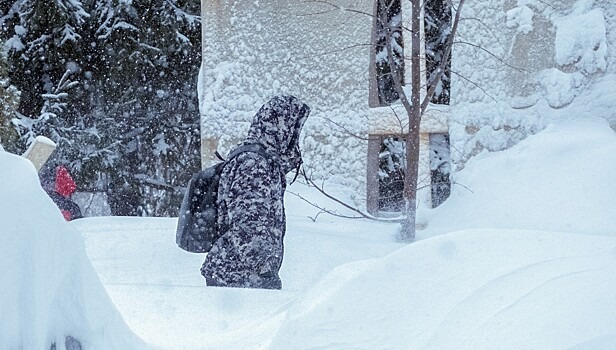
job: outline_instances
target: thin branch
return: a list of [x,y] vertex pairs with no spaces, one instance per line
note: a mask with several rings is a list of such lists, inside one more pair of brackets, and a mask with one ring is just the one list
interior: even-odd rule
[[[339,49],[308,55],[296,57],[293,59],[297,60],[301,60],[309,58],[319,57],[326,56],[340,52],[361,47],[362,48],[371,46],[371,44],[361,43],[360,44],[356,44],[343,47]],[[286,62],[279,61],[275,61],[273,62],[280,63],[284,63]]]
[[[367,12],[351,9],[342,7],[338,5],[332,3],[328,1],[320,0],[313,0],[311,1],[305,1],[305,3],[310,3],[325,4],[335,8],[336,9],[342,11],[365,15],[370,17],[374,17],[374,15]],[[307,14],[305,15],[309,15],[311,14]],[[301,16],[303,15],[299,15],[297,16]]]
[[464,76],[459,73],[454,71],[449,71],[453,74],[454,74],[460,78],[470,83],[479,89],[487,96],[495,102],[498,102],[494,97],[489,94],[477,83]]
[[[321,210],[321,211],[318,212],[314,217],[308,216],[308,218],[309,218],[314,222],[316,222],[319,215],[325,212]],[[312,204],[311,202],[310,204]]]
[[473,191],[469,188],[466,186],[456,182],[453,182],[452,185],[457,185],[462,187],[469,191],[469,192],[474,193],[474,191]]
[[369,139],[368,137],[364,137],[356,134],[349,130],[344,126],[339,123],[334,121],[327,117],[321,117],[321,118],[330,123],[341,129],[343,133],[349,136],[359,139],[359,140],[368,141]]
[[539,2],[553,9],[554,10],[556,10],[556,8],[552,5],[546,2],[541,0],[536,0]]
[[[393,107],[391,104],[389,107],[396,118],[400,127],[400,134],[402,135],[406,133],[404,131],[406,126],[408,126],[408,123],[404,124],[405,119],[401,118]],[[407,119],[406,121],[408,121]]]
[[483,28],[484,29],[492,36],[501,47],[502,49],[503,47],[499,39],[490,27],[481,20],[481,19],[473,17],[463,17],[465,18],[460,18],[460,21],[463,21],[470,20],[479,22]]
[[453,44],[463,44],[471,46],[479,49],[487,53],[508,67],[513,69],[516,70],[527,73],[531,73],[531,72],[522,68],[516,67],[508,63],[503,59],[494,54],[480,45],[469,43],[471,42],[461,41],[455,41],[457,42],[453,42]]
[[464,154],[459,148],[452,144],[450,144],[450,148],[452,148],[456,151],[458,155],[463,156],[464,156]]
[[[308,177],[303,167],[301,171],[304,177],[308,184],[315,188],[322,194],[329,199],[356,213],[360,215],[360,217],[348,217],[351,218],[363,218],[372,220],[376,221],[387,222],[400,222],[401,219],[396,218],[392,219],[382,218],[375,217],[360,210],[353,206],[348,204],[326,192],[323,187],[316,184],[312,179]],[[330,213],[330,211],[319,206],[315,204],[311,203],[316,207],[326,212]],[[341,215],[339,214],[332,214],[333,215]]]
[[319,214],[324,213],[334,216],[342,218],[351,219],[362,219],[365,217],[359,216],[349,216],[337,213],[337,212],[327,209],[316,204],[307,199],[298,193],[287,191],[289,193],[301,199],[302,200],[315,208],[320,210],[314,218],[309,216],[308,217],[314,222],[316,222],[316,220]]

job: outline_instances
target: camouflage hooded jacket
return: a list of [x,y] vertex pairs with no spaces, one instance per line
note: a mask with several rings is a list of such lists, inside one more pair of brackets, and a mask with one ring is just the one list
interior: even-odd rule
[[279,96],[273,98],[260,108],[253,120],[246,138],[242,144],[261,144],[269,155],[269,159],[253,152],[244,152],[232,159],[225,166],[221,175],[218,196],[218,226],[224,229],[221,238],[216,241],[207,256],[201,271],[208,285],[238,287],[281,289],[281,281],[278,274],[283,258],[283,242],[286,226],[283,197],[286,187],[286,174],[300,166],[302,161],[299,149],[299,135],[310,110],[308,106],[292,96]]

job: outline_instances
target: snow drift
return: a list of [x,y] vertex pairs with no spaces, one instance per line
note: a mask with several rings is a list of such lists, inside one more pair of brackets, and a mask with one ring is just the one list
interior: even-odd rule
[[0,223],[0,279],[2,286],[0,297],[0,349],[49,349],[53,343],[59,350],[69,346],[64,343],[78,341],[84,349],[141,349],[147,347],[129,329],[113,305],[86,255],[83,239],[79,233],[64,220],[60,212],[41,187],[33,165],[24,158],[0,150]]
[[70,223],[84,234],[88,254],[119,309],[140,336],[165,349],[492,349],[616,349],[616,221],[612,220],[616,195],[616,136],[603,119],[584,119],[554,124],[508,150],[478,155],[455,178],[467,187],[455,186],[452,197],[439,208],[421,212],[428,228],[418,232],[418,242],[408,245],[394,242],[397,225],[325,216],[289,192],[298,192],[308,199],[336,210],[316,192],[297,183],[290,187],[286,200],[288,226],[282,271],[283,291],[272,291],[205,287],[198,270],[204,257],[179,250],[174,243],[175,220],[158,218],[91,218]]
[[567,349],[592,344],[595,349],[616,348],[616,299],[613,294],[616,289],[616,240],[612,237],[592,237],[583,235],[530,231],[496,230],[471,230],[452,233],[415,243],[373,263],[357,262],[340,266],[304,294],[284,312],[286,318],[268,349],[509,349]]
[[538,134],[522,141],[511,149],[499,152],[484,152],[469,161],[464,170],[455,174],[451,196],[444,204],[433,210],[423,211],[424,219],[428,221],[428,229],[419,235],[429,235],[471,228],[508,228],[616,235],[614,221],[616,190],[614,179],[616,172],[616,134],[604,119],[587,117],[550,125]]
[[603,118],[587,118],[553,124],[508,150],[483,154],[471,160],[465,169],[457,174],[456,180],[466,186],[456,186],[450,199],[438,208],[427,212],[428,228],[420,237],[444,233],[400,249],[381,259],[358,261],[339,266],[302,294],[280,314],[275,337],[271,339],[270,349],[404,349],[608,349],[616,348],[616,245],[616,227],[613,204],[616,197],[616,135]]

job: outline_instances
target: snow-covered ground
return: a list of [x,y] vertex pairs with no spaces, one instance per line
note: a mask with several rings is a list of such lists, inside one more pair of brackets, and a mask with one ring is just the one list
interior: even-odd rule
[[51,344],[56,344],[57,349],[76,349],[74,339],[78,341],[84,349],[142,349],[147,347],[128,328],[107,294],[86,254],[83,238],[73,227],[66,222],[57,207],[41,188],[34,165],[24,158],[0,150],[0,350],[28,349],[50,349]]
[[[4,184],[0,201],[2,220],[0,252],[1,283],[5,292],[0,295],[0,349],[41,349],[51,341],[62,342],[64,335],[73,335],[94,348],[116,349],[137,348],[142,346],[132,338],[102,289],[100,281],[130,330],[157,349],[600,349],[616,349],[616,227],[614,206],[616,195],[616,134],[603,119],[585,119],[553,125],[506,151],[481,154],[457,174],[451,198],[438,209],[422,211],[420,220],[428,224],[412,245],[395,242],[397,225],[339,218],[323,214],[292,194],[287,195],[288,230],[281,291],[214,288],[205,287],[198,270],[204,256],[181,251],[174,243],[175,219],[102,217],[82,219],[66,224],[37,187],[34,172],[15,157],[0,153],[2,177],[13,183],[26,179],[17,191]],[[329,207],[334,207],[314,191],[296,183],[290,190]]]

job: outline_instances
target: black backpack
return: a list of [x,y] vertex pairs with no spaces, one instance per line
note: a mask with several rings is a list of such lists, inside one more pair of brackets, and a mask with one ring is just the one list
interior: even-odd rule
[[227,160],[207,168],[194,175],[189,182],[185,192],[178,217],[178,223],[176,233],[176,244],[185,251],[196,253],[208,253],[212,246],[220,237],[220,233],[224,231],[217,226],[218,219],[217,197],[220,177],[224,167],[229,161],[244,152],[254,152],[270,160],[272,159],[261,144],[250,144],[237,147],[228,157]]

